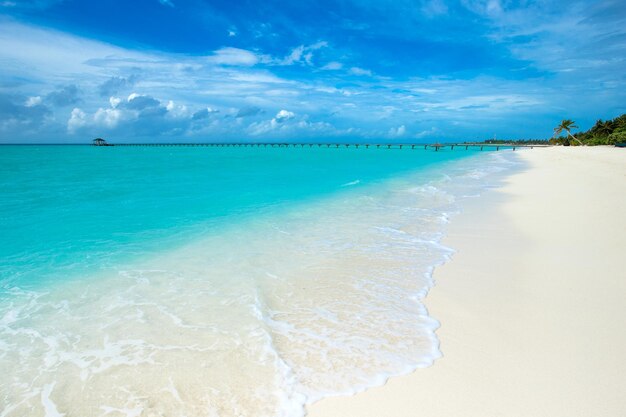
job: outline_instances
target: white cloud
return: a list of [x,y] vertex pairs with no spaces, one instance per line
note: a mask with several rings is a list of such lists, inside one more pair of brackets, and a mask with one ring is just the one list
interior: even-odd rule
[[292,50],[292,51],[282,62],[283,65],[290,65],[301,60],[304,50],[304,45],[300,45]]
[[250,51],[242,49],[230,47],[224,47],[214,52],[214,54],[206,59],[210,62],[221,65],[244,66],[253,66],[259,62],[259,57],[254,53]]
[[109,100],[109,102],[112,108],[116,108],[121,102],[123,100],[117,97],[110,97]]
[[186,105],[177,105],[173,100],[169,100],[167,105],[166,106],[169,115],[170,115],[177,118],[182,118],[187,117],[191,114],[190,113]]
[[298,63],[312,65],[313,52],[328,46],[328,43],[325,41],[321,41],[310,45],[301,45],[293,48],[289,55],[282,59],[270,59],[268,63],[273,63],[279,65],[292,65]]
[[175,6],[171,0],[159,0],[159,3],[166,6],[173,7]]
[[350,73],[351,73],[358,76],[371,76],[372,74],[373,73],[369,70],[358,67],[354,67],[350,68]]
[[43,79],[50,85],[61,85],[71,83],[94,83],[97,77],[108,78],[107,74],[92,64],[94,57],[105,61],[113,57],[133,60],[135,67],[139,62],[156,61],[157,57],[151,57],[142,53],[120,48],[100,42],[94,41],[53,30],[41,28],[14,22],[0,17],[0,54],[3,64],[1,70],[1,75],[13,75],[21,78],[38,80]]
[[43,99],[39,96],[34,96],[28,98],[25,104],[26,107],[32,107],[41,104],[42,100]]
[[515,58],[528,62],[528,67],[563,74],[562,80],[568,79],[572,81],[572,86],[578,89],[580,84],[595,85],[618,80],[626,64],[626,58],[620,52],[626,48],[626,30],[623,0],[607,0],[596,2],[589,2],[574,0],[568,2],[565,8],[561,2],[516,2],[492,0],[462,0],[465,7],[484,18],[486,23],[491,27],[484,34],[495,42],[507,47]]
[[424,130],[416,134],[414,137],[420,139],[420,138],[431,137],[435,137],[440,133],[438,128],[434,127],[429,128],[431,129]]
[[284,84],[293,83],[293,82],[280,78],[266,71],[249,71],[245,72],[235,72],[228,74],[231,80],[237,82],[243,82],[252,84],[256,85],[263,84]]
[[292,112],[285,110],[280,110],[276,115],[270,122],[270,126],[272,130],[273,129],[284,123],[289,120],[294,118],[295,114]]
[[94,115],[94,122],[99,125],[109,128],[115,128],[118,124],[122,118],[122,114],[121,110],[117,109],[109,109],[99,108]]
[[292,112],[285,110],[280,110],[273,119],[251,123],[246,130],[251,136],[256,136],[272,138],[281,137],[291,139],[296,135],[300,139],[308,137],[330,137],[339,136],[343,134],[351,134],[353,138],[354,131],[350,129],[343,131],[339,130],[329,123],[325,122],[312,122],[308,120],[308,116],[298,117]]
[[85,112],[78,108],[74,108],[72,111],[67,123],[67,128],[70,133],[74,133],[78,130],[83,127],[87,124],[86,116]]
[[339,62],[333,61],[332,61],[322,67],[321,69],[326,70],[339,70],[343,68],[343,64]]
[[294,113],[286,110],[281,110],[276,114],[275,119],[276,120],[280,122],[293,118],[295,115]]
[[[515,57],[528,61],[528,65],[546,72],[551,76],[515,77],[479,77],[455,80],[452,75],[402,79],[383,78],[369,79],[373,72],[360,67],[346,55],[321,67],[340,72],[322,72],[282,71],[290,75],[278,75],[275,66],[285,64],[306,66],[317,61],[317,51],[327,46],[325,42],[295,48],[285,57],[273,58],[251,50],[224,47],[208,57],[132,50],[0,18],[0,80],[24,79],[21,85],[5,87],[0,94],[2,112],[10,113],[2,137],[28,138],[21,126],[27,124],[35,137],[42,137],[41,132],[62,132],[88,126],[103,127],[112,126],[130,136],[142,132],[148,137],[200,134],[189,127],[202,124],[202,133],[242,138],[258,135],[274,136],[315,131],[330,135],[342,133],[364,137],[387,136],[391,125],[380,123],[380,118],[392,119],[393,133],[415,138],[414,132],[425,132],[450,137],[468,132],[481,132],[489,125],[489,137],[498,125],[498,136],[532,137],[550,117],[571,117],[587,128],[580,118],[613,117],[611,109],[622,109],[626,98],[623,73],[624,59],[618,52],[624,48],[625,30],[615,18],[602,26],[593,22],[593,12],[585,19],[578,6],[564,11],[561,19],[542,20],[535,3],[510,11],[512,2],[490,3],[477,1],[482,15],[473,17],[491,26],[492,40],[509,48]],[[81,91],[80,102],[61,109],[48,103],[49,92],[71,83]],[[193,115],[201,116],[209,104],[223,111],[194,122]],[[331,120],[336,128],[308,121],[307,115],[316,120]],[[486,8],[497,11],[499,4],[503,10],[498,19],[490,17]],[[254,116],[236,117],[241,109],[253,109]],[[81,106],[68,120],[68,109]],[[360,130],[347,133],[347,127],[360,125]],[[364,76],[356,80],[349,75]],[[552,121],[548,120],[548,137]],[[53,140],[65,139],[59,134]]]
[[275,117],[268,121],[268,120],[257,122],[252,123],[247,129],[249,133],[255,136],[262,135],[275,130],[279,130],[283,131],[290,130],[294,127],[288,122],[296,116],[293,112],[283,109],[278,112]]
[[404,125],[402,125],[396,128],[393,127],[389,129],[388,135],[393,138],[401,137],[405,135],[406,133],[406,129]]

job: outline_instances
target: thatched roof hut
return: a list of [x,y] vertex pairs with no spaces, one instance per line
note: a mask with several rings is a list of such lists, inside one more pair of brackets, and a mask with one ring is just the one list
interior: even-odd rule
[[103,139],[101,138],[97,138],[93,140],[93,145],[96,146],[109,146],[107,142]]

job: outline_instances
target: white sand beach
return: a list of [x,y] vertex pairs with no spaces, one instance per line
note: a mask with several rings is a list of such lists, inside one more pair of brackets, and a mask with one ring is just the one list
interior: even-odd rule
[[443,356],[430,368],[420,369],[410,375],[390,379],[386,385],[349,397],[327,398],[309,407],[308,415],[312,417],[408,417],[485,416],[527,417],[626,416],[626,149],[603,147],[557,147],[522,151],[518,154],[528,167],[507,180],[503,187],[491,191],[466,205],[462,214],[453,219],[444,243],[457,250],[453,260],[435,271],[436,285],[425,300],[431,316],[440,321],[442,327],[437,331]]

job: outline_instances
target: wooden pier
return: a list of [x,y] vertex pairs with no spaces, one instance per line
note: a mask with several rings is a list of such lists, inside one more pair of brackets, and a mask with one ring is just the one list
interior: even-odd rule
[[276,143],[272,142],[264,143],[251,143],[243,142],[241,143],[130,143],[106,144],[110,146],[141,147],[241,147],[302,148],[311,148],[315,147],[322,148],[363,148],[367,149],[371,148],[378,149],[418,149],[439,151],[442,150],[453,150],[456,148],[466,150],[478,148],[481,150],[489,149],[493,150],[508,149],[516,150],[518,148],[548,147],[552,145],[532,144],[533,145],[516,144],[494,144],[472,143],[447,143],[443,144],[439,143],[430,144],[418,143],[396,143],[392,144],[388,143],[376,143],[372,144],[364,143]]

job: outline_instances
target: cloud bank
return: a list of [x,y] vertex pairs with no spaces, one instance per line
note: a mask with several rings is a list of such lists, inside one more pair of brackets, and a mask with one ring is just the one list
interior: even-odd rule
[[[85,142],[98,135],[119,142],[142,141],[376,140],[385,141],[471,140],[493,137],[549,137],[553,123],[564,117],[576,119],[583,128],[601,117],[608,118],[626,111],[626,24],[626,13],[618,1],[585,2],[540,2],[481,0],[407,2],[386,5],[353,2],[350,17],[319,16],[320,23],[332,18],[340,38],[324,31],[325,24],[315,27],[312,17],[296,36],[287,29],[305,11],[282,6],[275,19],[260,23],[239,21],[223,15],[223,43],[201,53],[172,51],[118,44],[0,15],[0,142]],[[463,18],[472,22],[463,39],[452,28]],[[30,8],[3,6],[3,10],[43,10],[63,4],[44,3]],[[155,8],[183,10],[185,6],[162,0]],[[419,28],[431,29],[436,27],[451,28],[422,35]],[[485,55],[488,50],[499,51],[496,58]],[[393,20],[395,31],[387,30]]]

